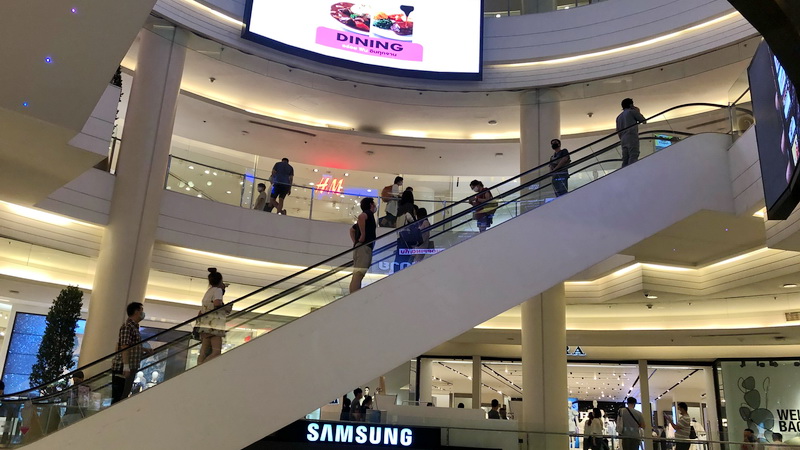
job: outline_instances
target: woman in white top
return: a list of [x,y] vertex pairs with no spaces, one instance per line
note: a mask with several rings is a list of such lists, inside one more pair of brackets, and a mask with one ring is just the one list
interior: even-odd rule
[[221,355],[222,338],[225,334],[226,330],[226,319],[231,310],[231,305],[225,305],[223,301],[224,287],[222,274],[218,272],[216,268],[209,268],[208,282],[210,286],[203,297],[201,309],[198,314],[207,314],[198,318],[196,323],[201,339],[201,346],[198,358],[198,365]]
[[603,439],[602,437],[604,430],[601,410],[598,408],[593,408],[584,428],[584,433],[589,441],[589,447],[593,450],[602,450]]
[[688,405],[684,402],[677,403],[678,415],[678,423],[673,422],[671,417],[667,416],[670,424],[675,430],[675,440],[684,440],[684,442],[676,442],[676,450],[689,450],[692,442],[685,442],[690,439],[691,427],[691,419],[688,413]]

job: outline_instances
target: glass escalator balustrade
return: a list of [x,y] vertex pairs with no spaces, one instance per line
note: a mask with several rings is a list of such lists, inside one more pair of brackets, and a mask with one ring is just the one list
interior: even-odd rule
[[[347,295],[353,270],[352,252],[348,251],[328,259],[230,302],[235,310],[227,318],[226,327],[227,337],[223,352],[247,343]],[[39,387],[2,397],[2,406],[6,412],[6,421],[0,445],[15,446],[23,445],[110,407],[112,354],[79,369],[89,376],[78,386],[69,386],[72,373]],[[469,203],[478,193],[430,214],[432,224],[421,227],[429,243],[413,248],[398,244],[398,233],[416,224],[379,236],[374,245],[372,263],[363,281],[365,286],[431,257],[480,233],[473,215],[483,212],[484,205],[473,206]],[[145,391],[155,383],[167,381],[196,366],[200,343],[192,338],[189,332],[195,321],[195,317],[144,340],[141,345],[152,347],[154,354],[142,362],[133,392]],[[555,200],[549,165],[544,164],[490,188],[493,197],[491,230],[503,222]],[[620,164],[619,143],[615,133],[594,141],[570,153],[569,190],[575,190],[616,171]],[[642,158],[655,151],[657,146],[647,147],[643,139]],[[190,188],[202,195],[202,186],[185,186]],[[178,175],[167,183],[180,183]],[[670,132],[677,140],[684,135]],[[666,131],[658,130],[658,134],[665,135]]]

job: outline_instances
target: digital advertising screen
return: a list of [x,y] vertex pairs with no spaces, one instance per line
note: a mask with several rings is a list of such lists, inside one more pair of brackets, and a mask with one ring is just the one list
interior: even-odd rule
[[786,219],[800,200],[800,190],[797,167],[800,160],[800,139],[798,127],[800,126],[800,108],[796,88],[787,76],[785,69],[770,50],[766,43],[762,42],[754,56],[748,71],[754,115],[756,120],[756,135],[768,218],[772,220]]
[[386,0],[373,0],[368,3],[355,3],[330,0],[306,0],[289,2],[272,0],[247,0],[243,37],[279,50],[326,63],[355,69],[392,75],[439,79],[481,80],[481,60],[483,12],[482,0],[406,0],[402,2]]

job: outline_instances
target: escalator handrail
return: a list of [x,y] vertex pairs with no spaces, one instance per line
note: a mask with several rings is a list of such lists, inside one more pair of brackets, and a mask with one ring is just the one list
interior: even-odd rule
[[[4,394],[0,399],[5,401],[6,397],[22,397],[27,393],[40,391],[61,380],[67,381],[76,372],[83,371],[109,361],[129,348],[151,341],[162,335],[189,325],[195,322],[201,317],[214,313],[215,309],[194,317],[161,331],[126,348],[118,350],[73,370],[41,385],[11,394]],[[277,285],[321,267],[335,260],[353,253],[351,248],[253,291],[226,304],[231,305],[265,291]],[[729,106],[711,103],[700,102],[696,103],[687,103],[672,107],[646,118],[645,122],[674,110],[682,108],[697,106],[707,106],[721,109]],[[549,166],[549,161],[488,188],[490,190],[495,190],[525,176]],[[501,194],[505,196],[518,192],[540,181],[552,177],[548,172]],[[619,142],[615,143],[581,158],[564,167],[571,168],[618,146]],[[476,205],[432,225],[437,227],[471,213],[482,206]],[[571,155],[618,135],[618,130],[582,146],[568,153]],[[329,270],[324,274],[312,278],[299,285],[300,286],[352,266],[354,262],[350,261]],[[269,298],[234,313],[228,318],[235,318],[250,312],[271,302]],[[480,193],[475,193],[453,204],[428,214],[433,216],[457,205],[467,203]],[[405,228],[415,225],[411,223],[378,236],[375,240],[361,245],[373,244],[381,239],[394,234]],[[397,243],[389,243],[377,251],[384,251],[393,247]],[[640,125],[637,123],[620,130],[620,132]],[[160,347],[168,347],[169,343]],[[286,291],[292,290],[295,286]]]

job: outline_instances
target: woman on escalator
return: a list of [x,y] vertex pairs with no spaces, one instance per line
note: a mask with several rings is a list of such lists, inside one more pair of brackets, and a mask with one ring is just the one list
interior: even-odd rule
[[200,315],[205,314],[197,319],[196,326],[200,335],[201,343],[197,365],[202,364],[220,355],[221,353],[222,340],[226,330],[226,319],[231,310],[233,305],[224,305],[223,298],[225,288],[222,275],[216,268],[209,268],[208,280],[210,285],[203,298]]

